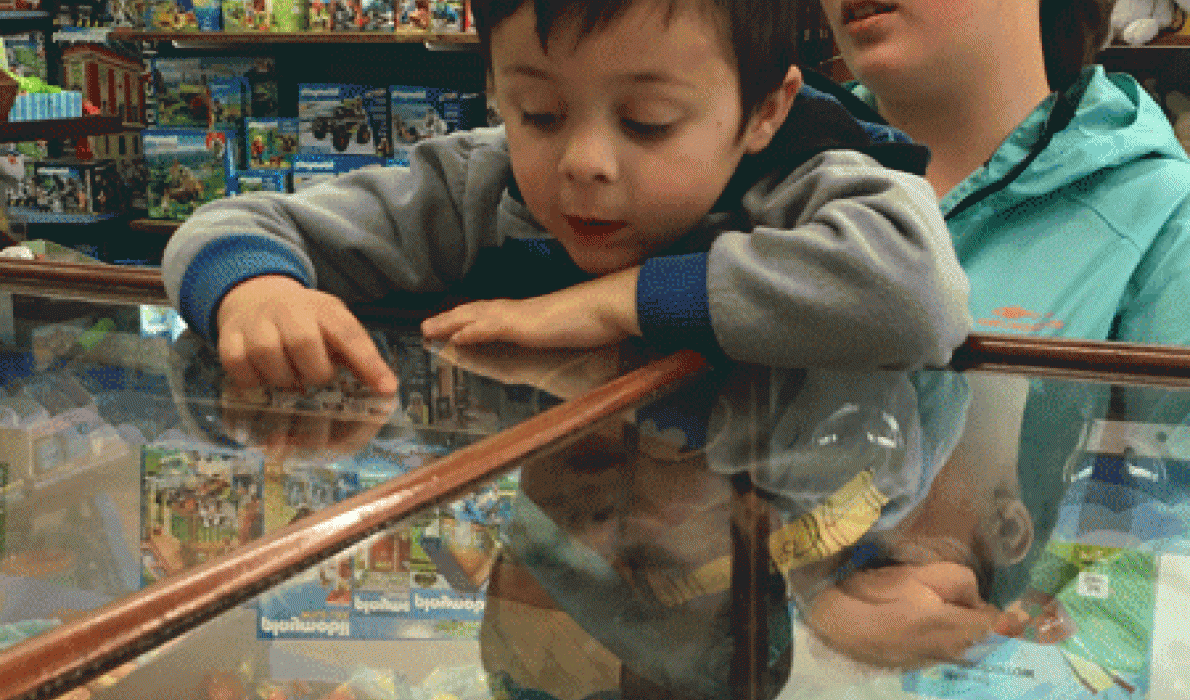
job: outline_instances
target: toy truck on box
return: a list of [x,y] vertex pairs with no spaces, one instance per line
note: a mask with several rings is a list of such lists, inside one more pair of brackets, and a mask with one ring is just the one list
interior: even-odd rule
[[368,116],[359,100],[350,100],[333,108],[332,114],[315,117],[310,130],[316,140],[324,140],[329,134],[334,150],[341,152],[346,151],[354,135],[355,142],[359,144],[368,144],[372,138],[368,122]]

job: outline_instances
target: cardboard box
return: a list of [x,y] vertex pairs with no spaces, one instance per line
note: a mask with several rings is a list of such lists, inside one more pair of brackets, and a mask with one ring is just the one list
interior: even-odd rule
[[255,192],[279,192],[284,193],[289,191],[289,172],[285,170],[264,170],[249,170],[239,171],[229,179],[229,195],[240,195]]
[[441,106],[436,89],[420,86],[394,85],[389,87],[390,99],[390,126],[389,133],[393,143],[392,157],[400,164],[408,166],[410,154],[414,145],[419,141],[448,133],[449,126],[441,114]]
[[35,208],[40,211],[71,214],[97,214],[120,211],[120,179],[114,164],[109,161],[93,162],[43,161],[34,165]]
[[327,83],[299,84],[298,97],[299,135],[298,145],[300,153],[346,154],[375,155],[375,144],[369,114],[365,107],[365,95],[371,88],[360,85]]
[[295,157],[292,170],[292,189],[294,193],[299,193],[310,187],[333,180],[337,176],[335,158],[329,155],[309,154],[302,154]]
[[236,139],[235,132],[185,129],[154,129],[143,132],[145,159],[149,171],[148,194],[148,213],[151,218],[183,220],[202,204],[225,196],[227,191],[227,176],[236,172],[232,155]]
[[[245,90],[247,105],[240,116],[268,117],[277,115],[277,82],[274,58],[222,57],[161,57],[151,60],[148,84],[150,99],[154,106],[156,126],[215,128],[216,124],[211,108],[212,93],[216,86],[225,91],[236,89],[230,79],[243,79],[247,86],[238,88]],[[230,125],[230,121],[224,119],[221,125]]]
[[249,118],[244,121],[246,139],[245,152],[247,159],[247,166],[254,169],[267,168],[290,169],[298,152],[299,121],[295,118],[285,118],[265,119]]

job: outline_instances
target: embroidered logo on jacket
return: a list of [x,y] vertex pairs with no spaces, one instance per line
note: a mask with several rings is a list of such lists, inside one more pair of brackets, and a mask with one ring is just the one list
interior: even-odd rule
[[976,323],[980,325],[1016,331],[1029,332],[1036,332],[1050,328],[1057,330],[1062,329],[1065,325],[1063,321],[1052,318],[1052,313],[1041,314],[1037,312],[1030,311],[1020,306],[1003,306],[992,311],[996,318],[986,318],[978,319]]

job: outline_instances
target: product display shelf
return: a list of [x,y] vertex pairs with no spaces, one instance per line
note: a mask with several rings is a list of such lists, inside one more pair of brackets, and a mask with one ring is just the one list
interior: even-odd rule
[[163,235],[171,235],[181,224],[181,222],[171,220],[142,218],[140,219],[135,219],[129,222],[129,227],[134,230]]
[[49,13],[41,10],[0,10],[0,36],[11,35],[40,30],[50,21]]
[[227,45],[260,44],[298,44],[309,43],[328,44],[351,43],[409,43],[477,45],[479,37],[473,32],[423,33],[419,32],[173,32],[113,29],[108,36],[113,40],[153,42],[160,41],[183,41],[196,44]]
[[8,121],[0,122],[0,142],[11,142],[73,138],[84,136],[120,133],[130,130],[120,116],[88,116],[80,118],[24,121]]

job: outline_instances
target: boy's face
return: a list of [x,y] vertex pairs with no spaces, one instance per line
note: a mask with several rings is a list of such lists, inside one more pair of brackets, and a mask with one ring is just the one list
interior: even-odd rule
[[490,38],[495,95],[505,120],[513,170],[529,210],[563,245],[579,266],[590,273],[605,273],[631,267],[681,238],[711,209],[745,153],[764,149],[786,112],[761,107],[738,138],[742,116],[736,71],[712,21],[695,10],[677,10],[667,23],[663,7],[642,1],[606,27],[577,40],[576,22],[563,20],[556,25],[544,54],[537,39],[535,14],[530,2],[495,27]]

